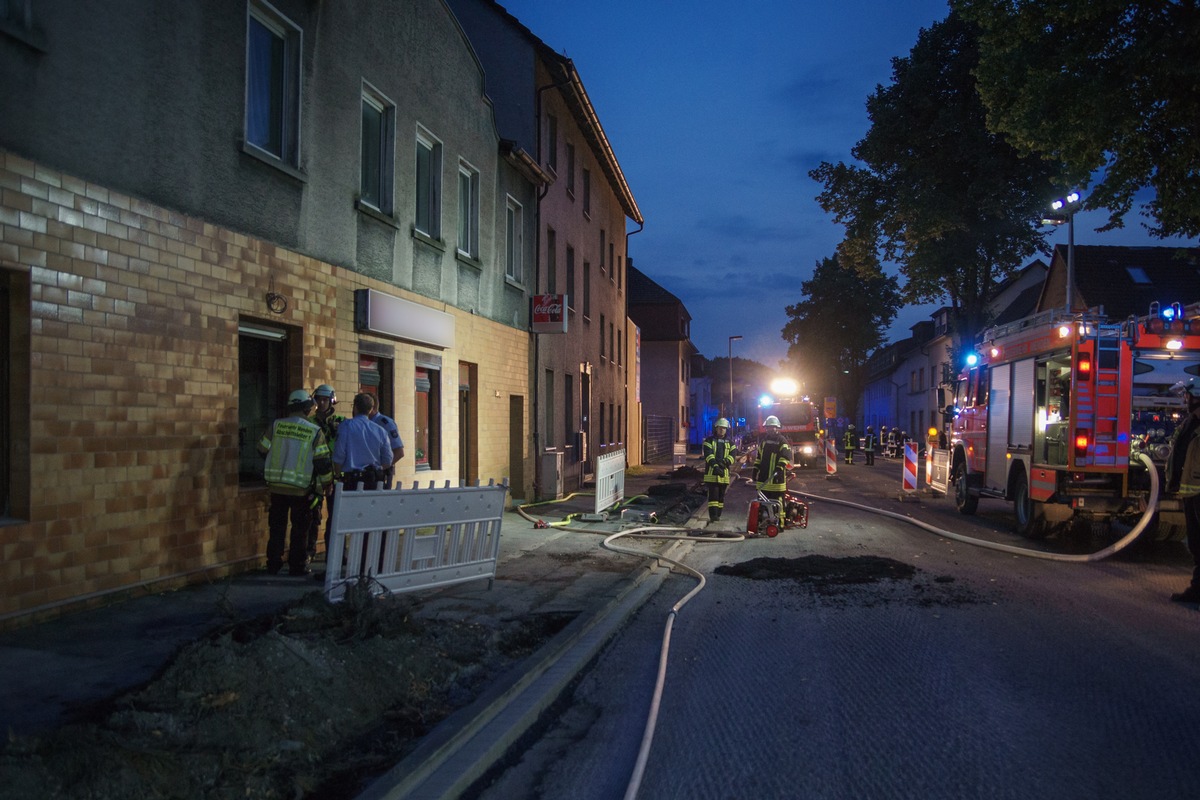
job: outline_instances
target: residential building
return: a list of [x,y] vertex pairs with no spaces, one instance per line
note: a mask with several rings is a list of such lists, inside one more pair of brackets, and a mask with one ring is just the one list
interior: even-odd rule
[[675,443],[688,441],[692,414],[689,408],[689,384],[691,376],[691,358],[695,350],[690,340],[690,315],[681,301],[630,263],[628,267],[629,317],[641,328],[641,398],[644,428],[643,460],[647,462],[670,458]]
[[564,295],[567,317],[566,332],[532,334],[533,372],[532,438],[538,458],[537,497],[578,490],[592,475],[596,457],[615,448],[631,449],[630,398],[637,380],[626,357],[627,223],[642,224],[643,218],[574,63],[549,46],[493,0],[448,0],[485,67],[487,93],[495,100],[499,133],[536,157],[537,164],[554,178],[536,204],[535,262],[529,285],[532,294]]
[[[1200,248],[1184,248],[1169,246],[1125,247],[1121,246],[1074,245],[1073,310],[1092,309],[1104,314],[1111,322],[1147,314],[1152,301],[1166,306],[1178,301],[1183,307],[1200,299]],[[1037,303],[1037,311],[1065,308],[1068,248],[1059,244],[1054,250],[1049,270]]]
[[550,178],[529,154],[499,136],[476,54],[443,0],[348,0],[331,5],[289,0],[182,0],[167,8],[148,3],[63,1],[28,5],[28,24],[0,26],[0,286],[0,419],[0,553],[0,624],[134,589],[160,588],[256,567],[265,551],[267,494],[255,445],[293,389],[332,383],[345,407],[357,391],[372,392],[399,426],[408,454],[398,466],[397,484],[509,479],[514,497],[527,496],[532,477],[528,323],[537,197]]

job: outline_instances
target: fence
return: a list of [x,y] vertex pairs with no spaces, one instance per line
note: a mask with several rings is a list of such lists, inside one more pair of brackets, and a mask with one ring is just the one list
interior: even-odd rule
[[325,593],[332,602],[342,600],[347,584],[369,574],[374,591],[395,593],[455,584],[483,578],[494,579],[500,544],[500,527],[508,485],[507,479],[499,486],[493,480],[486,486],[435,487],[370,491],[346,491],[340,483],[335,489],[327,563]]
[[624,448],[597,457],[595,475],[595,513],[599,514],[607,509],[616,505],[624,499],[624,487],[626,458]]
[[673,457],[673,448],[676,438],[676,421],[673,417],[653,415],[645,415],[643,423],[643,429],[644,452],[643,463],[652,463],[670,461]]

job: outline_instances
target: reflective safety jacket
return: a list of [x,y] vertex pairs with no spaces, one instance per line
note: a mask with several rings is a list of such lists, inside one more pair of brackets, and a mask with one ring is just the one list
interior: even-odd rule
[[768,433],[759,440],[754,466],[754,478],[758,490],[772,492],[786,492],[787,471],[791,468],[792,458],[790,446],[780,433]]
[[847,430],[844,435],[844,445],[847,450],[852,450],[857,449],[857,436],[855,431]]
[[304,495],[311,492],[322,493],[326,485],[332,481],[332,465],[329,447],[319,426],[300,415],[293,415],[275,421],[259,442],[257,450],[265,455],[264,476],[269,488],[275,494]]
[[1187,497],[1200,494],[1200,420],[1197,416],[1197,412],[1192,412],[1177,430],[1171,445],[1170,453],[1167,460],[1167,491],[1177,490],[1180,496]]
[[705,464],[704,483],[730,484],[730,472],[735,461],[736,449],[731,441],[726,439],[710,436],[703,441],[702,448]]

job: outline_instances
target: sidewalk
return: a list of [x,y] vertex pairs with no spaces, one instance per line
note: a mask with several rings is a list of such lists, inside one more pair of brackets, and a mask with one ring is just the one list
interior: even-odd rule
[[[269,575],[260,570],[212,583],[128,600],[0,634],[0,721],[6,734],[29,735],[59,727],[70,719],[72,713],[152,680],[182,646],[227,623],[272,612],[319,588],[312,580]],[[491,588],[482,580],[438,590],[416,591],[420,616],[431,619],[450,618],[479,622],[520,617],[531,613],[572,612],[577,619],[549,645],[560,659],[567,651],[565,639],[595,637],[597,619],[605,616],[611,633],[648,596],[656,566],[647,560],[603,550],[601,531],[617,532],[632,525],[617,518],[539,528],[516,511],[506,511],[502,522],[501,551],[496,580]],[[625,499],[648,496],[634,507],[667,515],[683,496],[656,492],[669,483],[690,492],[700,479],[693,457],[680,472],[659,464],[625,476]],[[538,505],[534,509],[545,523],[559,523],[569,515],[593,511],[594,497],[580,495],[559,503]],[[640,543],[660,553],[687,543],[674,542]],[[700,502],[695,519],[704,520],[704,505]],[[702,527],[704,522],[682,522]]]

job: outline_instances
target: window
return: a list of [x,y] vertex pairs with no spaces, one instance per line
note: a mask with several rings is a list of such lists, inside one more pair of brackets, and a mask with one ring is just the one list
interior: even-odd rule
[[557,117],[553,115],[548,115],[547,120],[547,165],[551,171],[557,173],[558,167],[558,124]]
[[591,210],[590,205],[591,171],[585,168],[582,172],[583,212],[586,216],[590,216]]
[[459,220],[459,233],[458,252],[473,259],[478,259],[480,184],[479,172],[464,161],[459,162],[459,202],[458,206]]
[[564,376],[564,395],[563,399],[564,419],[564,443],[570,445],[574,440],[575,431],[574,422],[574,397],[573,376],[569,373]]
[[360,352],[358,370],[359,392],[374,395],[380,412],[395,419],[394,406],[394,358]]
[[256,149],[292,167],[299,165],[300,56],[302,38],[300,29],[264,2],[251,0],[248,7],[245,130],[245,142]]
[[523,210],[520,204],[512,198],[508,196],[506,210],[506,277],[520,283],[523,279]]
[[441,236],[440,225],[442,148],[440,143],[422,130],[417,135],[416,160],[416,230],[435,239]]
[[290,369],[289,329],[244,320],[239,325],[238,349],[239,367],[238,406],[239,434],[239,483],[243,485],[260,483],[263,479],[263,459],[257,450],[257,444],[276,418],[282,416],[286,408],[286,399],[291,388]]
[[31,351],[30,326],[30,281],[28,273],[0,270],[0,518],[28,518],[30,513],[29,414]]
[[[608,324],[608,346],[610,354],[610,360],[615,363],[617,361],[616,352],[614,345],[614,324],[610,321]],[[603,319],[602,321],[602,330],[603,328]]]
[[360,201],[366,205],[389,216],[393,213],[395,110],[394,104],[365,84],[362,99]]
[[618,290],[622,290],[624,267],[623,256],[618,256],[617,279],[617,284]]
[[586,261],[583,264],[583,314],[585,318],[590,317],[591,281],[590,280],[590,263]]
[[557,247],[556,232],[551,228],[547,228],[546,245],[546,291],[550,294],[557,294]]
[[575,309],[576,292],[575,269],[575,252],[573,247],[568,246],[566,252],[566,284],[565,288],[568,298],[568,307],[571,311]]
[[555,376],[553,370],[545,370],[545,398],[543,406],[544,415],[545,447],[554,447],[554,439],[553,435],[554,427],[555,392]]
[[601,274],[604,274],[606,267],[605,256],[606,234],[605,230],[601,229],[599,233],[600,239],[600,246],[599,250],[600,254],[599,266]]
[[615,354],[616,352],[616,360],[619,365],[623,365],[622,331],[618,328],[616,335],[616,340],[617,344]]
[[606,359],[605,336],[605,314],[600,314],[599,339],[599,351],[601,360]]
[[610,266],[610,282],[614,282],[616,279],[616,269],[612,268],[615,264],[614,257],[614,243],[610,241],[608,244],[608,262]]
[[566,154],[567,160],[566,167],[567,171],[566,180],[566,190],[571,197],[574,197],[575,191],[575,148],[573,144],[568,142],[566,148]]
[[441,469],[441,390],[440,386],[441,368],[440,357],[417,353],[415,372],[414,419],[414,441],[415,469],[420,471]]

